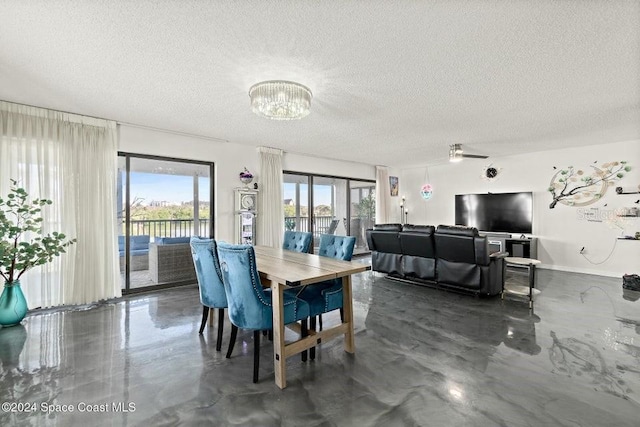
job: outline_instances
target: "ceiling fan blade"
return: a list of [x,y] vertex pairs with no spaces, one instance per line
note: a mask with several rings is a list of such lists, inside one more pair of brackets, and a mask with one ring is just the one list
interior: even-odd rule
[[463,153],[462,156],[462,157],[469,158],[476,158],[485,159],[489,157],[489,156],[484,155],[480,155],[468,154]]

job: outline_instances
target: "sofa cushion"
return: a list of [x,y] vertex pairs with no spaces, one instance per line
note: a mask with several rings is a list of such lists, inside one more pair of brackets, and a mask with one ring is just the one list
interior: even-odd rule
[[[150,237],[149,235],[141,235],[137,236],[130,236],[130,254],[135,256],[144,255],[148,254]],[[125,236],[119,234],[118,239],[118,248],[120,256],[124,256],[125,252]]]
[[435,258],[435,245],[433,235],[436,227],[430,226],[419,226],[412,225],[403,227],[403,231],[398,234],[399,237],[402,254],[430,258]]
[[378,231],[398,231],[398,232],[402,230],[402,225],[400,224],[378,224],[374,225],[373,230]]
[[462,236],[469,236],[474,237],[479,235],[477,228],[473,227],[460,226],[454,225],[455,226],[443,225],[439,225],[437,228],[437,233]]
[[433,234],[435,231],[435,227],[431,225],[418,225],[406,224],[402,227],[402,231],[405,232],[421,233],[426,234]]
[[370,250],[388,253],[401,254],[401,250],[399,238],[398,239],[399,230],[379,230],[371,229],[366,231],[367,242]]
[[474,238],[469,236],[454,234],[443,234],[438,231],[435,234],[435,245],[437,257],[439,259],[461,263],[476,264],[475,249],[475,245]]
[[153,241],[157,244],[179,244],[190,243],[190,237],[156,237]]
[[148,235],[140,235],[136,236],[130,236],[131,248],[130,248],[132,251],[137,250],[148,250],[149,248],[150,236]]
[[139,256],[146,255],[149,253],[149,249],[141,249],[137,250],[131,250],[130,253],[131,256]]

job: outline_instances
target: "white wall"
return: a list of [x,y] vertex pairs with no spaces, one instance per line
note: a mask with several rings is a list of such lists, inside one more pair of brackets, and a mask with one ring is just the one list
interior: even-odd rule
[[[254,147],[232,143],[227,143],[125,125],[120,125],[119,130],[119,150],[125,152],[170,157],[181,159],[215,162],[215,209],[214,213],[215,235],[217,239],[235,242],[234,189],[241,186],[238,176],[245,166],[254,174],[256,183],[260,184],[258,153]],[[287,170],[365,179],[375,179],[375,168],[370,165],[311,157],[296,154],[286,153],[283,157],[283,169]]]
[[[406,194],[409,213],[409,224],[454,224],[454,198],[455,194],[532,191],[534,196],[533,223],[533,235],[538,237],[538,257],[546,268],[613,276],[640,271],[640,241],[616,240],[623,234],[633,234],[640,229],[640,218],[624,218],[622,223],[624,230],[615,227],[611,221],[591,222],[582,217],[579,209],[599,208],[600,213],[613,216],[615,208],[640,206],[634,202],[640,198],[640,194],[626,195],[616,195],[615,186],[634,187],[640,184],[640,140],[578,148],[564,149],[514,156],[486,159],[465,159],[459,163],[449,163],[428,168],[428,177],[435,190],[431,201],[423,201],[419,193],[420,188],[427,180],[427,168],[402,169],[399,173],[400,183],[400,194]],[[555,171],[552,167],[565,168],[569,166],[588,170],[595,160],[599,163],[626,160],[633,170],[608,190],[602,200],[582,208],[571,207],[558,203],[554,209],[548,208],[552,200],[547,188]],[[481,177],[484,167],[489,164],[502,169],[499,179],[489,182]],[[392,212],[399,211],[400,198],[395,198]],[[585,256],[578,254],[583,245],[586,249]]]

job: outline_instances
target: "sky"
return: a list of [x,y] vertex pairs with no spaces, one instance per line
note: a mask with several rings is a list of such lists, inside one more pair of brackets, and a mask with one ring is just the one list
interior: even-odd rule
[[[183,202],[189,202],[193,200],[193,176],[159,174],[149,173],[131,172],[131,201],[137,197],[143,199],[143,204],[148,204],[152,201],[165,201],[180,204]],[[209,192],[209,177],[201,177],[199,180],[199,201],[210,201]]]
[[[189,176],[134,172],[132,170],[131,175],[131,199],[133,200],[137,197],[144,200],[142,204],[148,204],[153,201],[165,201],[179,204],[193,200],[193,177]],[[331,205],[331,186],[327,185],[314,185],[315,205]],[[209,201],[209,177],[201,177],[199,185],[199,201]],[[283,191],[283,199],[295,199],[295,184],[291,183],[285,183]],[[307,206],[308,190],[308,185],[301,185],[300,197],[301,199],[301,206]]]
[[[314,185],[314,199],[315,205],[326,205],[331,206],[331,186],[327,185]],[[295,199],[295,183],[284,183],[283,196],[284,199]],[[301,206],[307,206],[308,194],[308,185],[304,184],[300,184],[300,198]]]

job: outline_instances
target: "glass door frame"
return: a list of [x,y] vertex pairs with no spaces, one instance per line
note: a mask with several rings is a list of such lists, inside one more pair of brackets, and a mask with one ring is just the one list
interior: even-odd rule
[[[130,239],[130,224],[131,190],[130,185],[131,159],[140,159],[177,162],[182,163],[202,165],[209,167],[209,175],[210,183],[209,187],[210,207],[210,214],[208,231],[210,238],[216,238],[214,233],[215,227],[214,221],[215,191],[214,179],[215,173],[215,162],[210,162],[179,158],[151,155],[142,154],[118,151],[116,157],[125,159],[125,175],[124,213],[122,223],[125,227],[124,239],[125,243],[125,268],[124,272],[125,278],[125,285],[122,289],[122,294],[132,294],[152,290],[173,287],[183,285],[183,283],[167,283],[131,289],[130,276],[130,247],[129,243]],[[119,172],[116,179],[120,179],[120,174]],[[118,182],[115,188],[119,191]],[[118,193],[117,197],[122,196]]]
[[[376,180],[352,178],[342,176],[330,175],[284,170],[282,175],[294,175],[307,177],[308,191],[308,198],[307,202],[308,210],[308,229],[313,233],[315,225],[315,221],[313,212],[314,190],[314,177],[345,180],[347,189],[346,194],[347,218],[351,218],[351,181],[360,182],[370,182],[375,186]],[[347,221],[345,227],[347,235],[351,235],[351,221]],[[315,243],[312,236],[311,253],[313,253]],[[370,253],[369,251],[357,254],[360,255],[366,255]],[[300,204],[300,199],[295,202]]]

